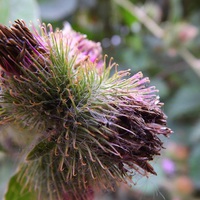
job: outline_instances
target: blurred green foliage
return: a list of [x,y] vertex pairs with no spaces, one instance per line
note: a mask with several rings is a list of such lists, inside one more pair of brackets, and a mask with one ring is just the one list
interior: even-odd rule
[[[114,57],[115,61],[119,64],[119,69],[124,69],[131,68],[132,72],[142,71],[145,76],[149,76],[151,81],[151,85],[155,85],[159,90],[161,100],[165,103],[164,110],[168,117],[169,125],[174,132],[170,139],[165,142],[166,149],[160,159],[154,162],[159,173],[157,178],[151,178],[141,183],[135,179],[134,182],[138,183],[138,187],[132,186],[132,190],[122,187],[125,192],[106,195],[115,199],[117,195],[122,196],[121,199],[136,199],[140,198],[145,199],[195,200],[200,198],[200,174],[199,170],[200,160],[200,88],[199,90],[200,82],[200,53],[199,49],[200,45],[200,26],[199,22],[200,18],[200,2],[197,0],[128,0],[129,3],[142,9],[163,31],[164,35],[162,38],[158,38],[151,32],[144,25],[135,13],[131,12],[124,7],[120,5],[114,0],[55,0],[0,0],[0,23],[8,25],[9,22],[22,17],[26,22],[32,21],[36,24],[37,18],[44,22],[53,24],[54,27],[62,28],[65,21],[69,21],[74,29],[83,33],[87,34],[90,39],[101,42],[104,49],[104,53],[110,57]],[[186,57],[181,57],[179,53],[184,49],[188,49],[195,58],[191,61]],[[1,152],[12,154],[9,145],[5,145],[5,137],[1,142]],[[5,157],[0,155],[0,170],[2,171],[11,164],[5,161]],[[169,166],[163,166],[162,164],[165,159],[171,160],[174,169],[167,171]],[[1,182],[5,180],[4,176],[9,177],[12,170],[8,171],[4,173],[0,173],[0,178]],[[197,67],[196,72],[192,66],[194,63]],[[150,189],[147,188],[148,181],[150,181]],[[13,143],[9,137],[7,143]]]
[[9,25],[9,22],[12,22],[16,20],[17,19],[23,19],[28,23],[31,21],[35,23],[38,21],[36,20],[40,18],[39,7],[36,1],[34,0],[0,0],[0,23],[2,24]]
[[10,179],[9,184],[8,186],[9,190],[5,195],[5,200],[20,200],[18,199],[23,200],[32,200],[36,199],[36,195],[33,193],[29,191],[25,188],[26,184],[19,184],[18,180],[17,182],[18,174],[16,174]]

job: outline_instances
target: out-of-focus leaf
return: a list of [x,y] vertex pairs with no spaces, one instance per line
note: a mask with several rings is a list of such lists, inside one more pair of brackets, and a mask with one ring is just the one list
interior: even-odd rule
[[7,158],[6,157],[5,153],[3,156],[2,153],[2,152],[0,152],[1,156],[0,161],[0,199],[3,199],[3,195],[5,192],[6,186],[12,173],[13,173],[15,167],[13,162]]
[[164,179],[164,174],[162,168],[160,167],[161,165],[162,164],[158,161],[155,162],[150,164],[152,165],[154,169],[157,174],[157,176],[155,175],[151,175],[148,177],[139,177],[137,181],[136,178],[136,176],[133,176],[133,181],[135,184],[131,187],[135,190],[138,190],[147,194],[151,194],[157,191],[160,185],[163,183]]
[[193,144],[197,144],[200,140],[200,119],[196,124],[192,130],[192,131],[189,138],[190,138],[190,143]]
[[27,156],[27,158],[25,159],[30,160],[34,160],[39,158],[44,155],[48,153],[55,147],[56,143],[57,142],[52,142],[47,140],[46,138],[45,140],[43,140],[37,144],[36,145]]
[[90,7],[89,8],[93,7],[97,4],[97,0],[79,0],[79,5],[85,8],[88,7],[86,8]]
[[0,23],[5,24],[7,24],[9,20],[8,21],[9,17],[9,0],[0,0]]
[[127,38],[127,45],[128,43],[130,47],[134,48],[134,51],[141,52],[143,49],[143,45],[141,36],[138,34],[135,35]]
[[130,26],[135,22],[139,21],[138,20],[135,16],[128,11],[124,9],[120,8],[120,13],[125,23]]
[[156,87],[159,91],[159,95],[161,98],[165,98],[169,93],[169,89],[165,82],[164,81],[164,80],[157,78],[151,80],[151,85]]
[[200,14],[198,10],[197,11],[193,11],[190,16],[189,21],[191,21],[191,23],[197,26],[199,26],[199,24]]
[[175,22],[181,19],[181,18],[183,14],[183,10],[181,4],[181,0],[175,0],[177,1],[172,0],[170,1],[171,7],[170,12],[171,10],[170,15],[171,21],[175,21]]
[[[129,65],[128,68],[132,68],[133,72],[142,71],[147,69],[150,65],[149,55],[145,52],[144,51],[141,53],[134,52],[134,51],[128,48],[123,51],[123,55],[121,55],[122,59],[122,65],[126,66],[124,65],[127,63]],[[130,65],[131,62],[131,67]]]
[[38,6],[36,0],[0,0],[0,23],[7,25],[9,25],[9,21],[13,22],[17,19],[22,19],[27,23],[29,23],[31,20],[33,23],[37,23],[37,21],[40,17],[39,16],[39,11]]
[[67,16],[71,15],[77,7],[78,5],[78,1],[76,0],[42,0],[38,0],[42,19],[48,21],[53,21],[60,20]]
[[36,197],[36,193],[34,192],[29,191],[29,190],[28,186],[26,186],[23,184],[18,182],[18,176],[19,172],[16,174],[11,178],[9,182],[7,191],[5,195],[4,200],[34,200],[38,199]]
[[188,115],[192,114],[194,117],[195,112],[198,114],[200,110],[200,97],[199,86],[193,85],[188,85],[188,86],[180,88],[178,92],[175,95],[169,104],[168,111],[168,116],[172,118],[180,118],[184,116],[184,115]]
[[0,161],[4,153],[4,149],[1,143],[1,140],[0,143]]
[[200,161],[200,146],[198,145],[196,145],[191,152],[189,158],[189,174],[192,179],[193,180],[195,184],[200,185],[200,175],[199,171]]

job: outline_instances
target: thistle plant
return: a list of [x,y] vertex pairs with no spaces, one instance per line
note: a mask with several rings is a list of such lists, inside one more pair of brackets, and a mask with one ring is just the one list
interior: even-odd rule
[[[36,191],[38,199],[74,200],[93,199],[94,194],[97,190],[112,189],[121,182],[127,182],[130,176],[138,173],[144,176],[150,173],[157,174],[149,162],[159,155],[163,145],[159,135],[168,136],[171,132],[166,123],[166,116],[161,109],[163,104],[159,101],[155,87],[149,85],[149,79],[143,77],[141,72],[131,76],[129,70],[117,71],[117,64],[103,56],[100,44],[89,40],[81,34],[74,31],[66,24],[64,31],[58,30],[54,32],[51,25],[40,24],[40,32],[32,25],[32,32],[22,20],[17,20],[10,28],[0,25],[0,57],[1,75],[0,80],[1,84],[0,103],[0,122],[2,126],[7,124],[20,126],[22,130],[26,130],[23,134],[31,134],[35,136],[30,146],[24,150],[25,158],[18,170],[18,182],[31,191]],[[114,70],[113,76],[109,73]]]

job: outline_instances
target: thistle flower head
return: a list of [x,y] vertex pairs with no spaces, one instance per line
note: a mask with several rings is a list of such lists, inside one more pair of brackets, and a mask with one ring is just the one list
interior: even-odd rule
[[[149,161],[153,160],[154,156],[159,155],[163,145],[159,135],[167,136],[172,132],[166,125],[166,117],[161,108],[162,104],[156,94],[157,90],[153,87],[148,86],[149,78],[143,78],[141,71],[130,78],[129,71],[117,71],[117,66],[111,59],[108,66],[101,59],[101,47],[80,34],[66,28],[62,31],[47,30],[45,25],[41,25],[41,34],[34,30],[32,34],[23,21],[16,21],[10,28],[0,25],[0,64],[2,69],[1,84],[1,124],[14,123],[20,124],[24,128],[40,134],[35,140],[31,151],[27,152],[27,158],[20,168],[21,182],[27,179],[26,184],[45,199],[87,199],[93,195],[93,191],[100,189],[111,189],[121,181],[126,182],[128,177],[136,172],[145,176],[149,173],[156,174]],[[115,74],[109,75],[112,67],[116,67]]]

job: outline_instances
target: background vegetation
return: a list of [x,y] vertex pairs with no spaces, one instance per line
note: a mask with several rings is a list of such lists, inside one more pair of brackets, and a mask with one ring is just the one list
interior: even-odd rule
[[[137,199],[194,200],[200,199],[200,174],[199,170],[200,160],[200,73],[200,26],[199,22],[200,18],[200,5],[198,0],[115,0],[0,0],[0,23],[8,25],[16,19],[24,19],[28,24],[30,20],[37,24],[37,18],[43,22],[50,23],[55,27],[62,29],[64,22],[68,21],[75,30],[86,34],[90,39],[101,42],[105,54],[113,58],[119,65],[119,69],[126,69],[131,68],[132,73],[139,71],[143,72],[145,76],[149,76],[151,81],[151,85],[155,85],[160,91],[159,93],[161,101],[165,103],[164,110],[168,117],[169,125],[174,132],[172,136],[164,142],[166,148],[160,158],[154,161],[155,168],[158,174],[157,176],[150,176],[148,180],[137,176],[133,177],[134,183],[130,189],[122,185],[115,193],[104,194],[98,199]],[[9,178],[13,173],[19,161],[19,155],[23,150],[23,138],[21,138],[16,129],[5,130],[1,128],[0,141],[0,200]]]

